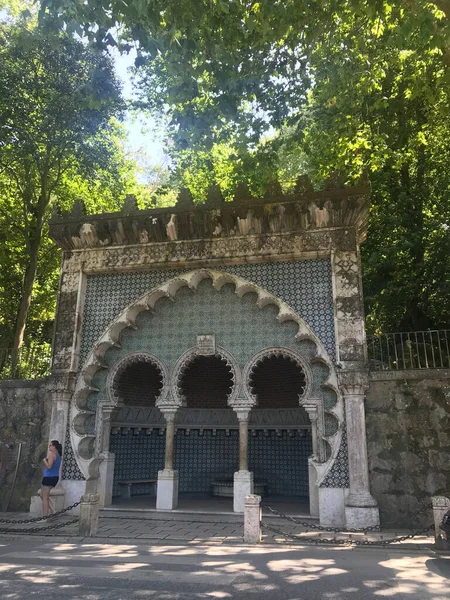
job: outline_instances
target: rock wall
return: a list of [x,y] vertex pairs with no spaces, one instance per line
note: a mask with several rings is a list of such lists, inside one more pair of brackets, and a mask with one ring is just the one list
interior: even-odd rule
[[379,505],[382,526],[400,525],[414,527],[432,523],[431,495],[450,495],[450,371],[436,369],[424,371],[373,372],[366,402],[366,417],[371,490]]
[[[9,499],[9,510],[29,510],[31,496],[39,489],[42,478],[42,460],[47,453],[48,435],[51,413],[51,404],[49,395],[45,388],[45,380],[10,380],[0,381],[0,456],[2,460],[2,466],[0,470],[0,510],[5,510]],[[20,446],[20,454],[16,479],[14,484],[14,476]]]

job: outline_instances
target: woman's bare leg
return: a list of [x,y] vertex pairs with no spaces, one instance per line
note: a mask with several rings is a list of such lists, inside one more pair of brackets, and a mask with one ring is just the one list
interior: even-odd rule
[[47,486],[42,486],[41,488],[42,510],[42,515],[43,517],[48,516],[49,512],[49,496],[51,488]]

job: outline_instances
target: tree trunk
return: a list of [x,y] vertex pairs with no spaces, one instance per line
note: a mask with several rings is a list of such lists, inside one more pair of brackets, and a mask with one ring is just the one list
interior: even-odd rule
[[19,352],[23,341],[28,314],[36,275],[39,252],[41,244],[44,216],[48,202],[40,202],[33,237],[30,241],[29,252],[29,258],[24,277],[22,294],[17,315],[14,339],[11,354],[11,376],[13,379],[16,375],[19,357]]

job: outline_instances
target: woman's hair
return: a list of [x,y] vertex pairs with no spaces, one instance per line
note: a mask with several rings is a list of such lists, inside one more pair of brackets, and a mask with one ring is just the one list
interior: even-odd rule
[[56,440],[52,440],[51,443],[56,449],[60,457],[61,455],[62,457],[62,445]]

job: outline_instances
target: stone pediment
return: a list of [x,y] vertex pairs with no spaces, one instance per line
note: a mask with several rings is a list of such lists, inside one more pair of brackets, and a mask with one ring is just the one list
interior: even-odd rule
[[[175,419],[175,426],[180,429],[186,428],[193,429],[238,429],[238,423],[236,413],[231,409],[180,409],[177,413]],[[305,411],[299,407],[290,409],[255,409],[250,412],[249,429],[301,429],[310,428],[311,424]],[[112,424],[112,428],[126,428],[151,429],[164,428],[166,423],[162,414],[157,408],[121,407],[114,418]]]

